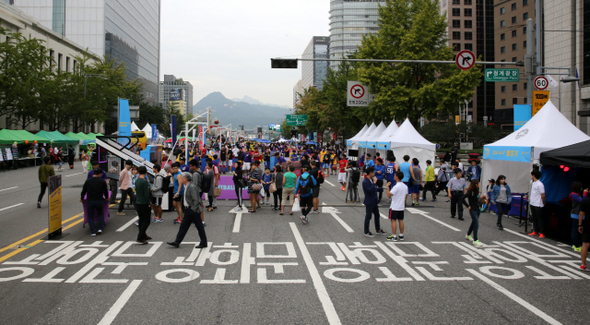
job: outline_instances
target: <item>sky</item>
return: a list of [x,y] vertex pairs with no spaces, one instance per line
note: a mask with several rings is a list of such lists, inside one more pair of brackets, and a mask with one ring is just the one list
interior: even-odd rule
[[270,59],[278,57],[291,58],[300,57],[313,36],[329,36],[329,0],[166,0],[162,0],[161,17],[160,80],[167,73],[192,83],[194,104],[211,92],[219,91],[228,98],[241,98],[246,95],[265,103],[292,106],[293,100],[293,88],[301,76],[301,61],[298,69],[271,69]]

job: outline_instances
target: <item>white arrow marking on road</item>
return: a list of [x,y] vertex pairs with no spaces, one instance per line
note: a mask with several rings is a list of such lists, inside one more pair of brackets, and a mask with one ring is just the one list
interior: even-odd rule
[[118,232],[122,232],[127,228],[133,224],[134,224],[135,221],[138,221],[138,217],[137,216],[135,217],[125,224],[115,231]]
[[322,207],[322,213],[328,213],[333,216],[333,218],[341,224],[348,232],[352,233],[355,231],[350,227],[336,214],[340,212],[336,209],[331,207]]
[[10,209],[24,204],[25,203],[18,203],[20,204],[16,204],[5,208],[0,209],[0,211],[2,211]]
[[229,211],[229,213],[235,213],[236,215],[236,216],[233,229],[232,232],[235,233],[239,233],[240,231],[241,223],[243,212],[241,211],[237,211],[238,207],[235,207],[235,208]]
[[437,219],[433,217],[429,216],[427,212],[414,208],[406,208],[407,211],[413,214],[418,214],[423,216],[444,226],[449,228],[450,229],[455,231],[460,232],[461,230],[452,226]]
[[524,307],[550,324],[556,325],[560,325],[561,323],[545,313],[524,300],[506,289],[498,284],[494,282],[482,274],[472,269],[465,269],[469,272],[481,280],[508,297],[517,303]]
[[9,190],[16,189],[19,187],[17,186],[12,186],[14,187],[4,188],[6,189],[1,189],[0,192]]
[[324,182],[332,186],[333,187],[335,187],[335,185],[330,182],[326,180],[324,180]]
[[109,310],[98,324],[99,325],[110,325],[114,320],[118,314],[139,286],[142,280],[133,280],[129,286],[125,290],[122,294]]

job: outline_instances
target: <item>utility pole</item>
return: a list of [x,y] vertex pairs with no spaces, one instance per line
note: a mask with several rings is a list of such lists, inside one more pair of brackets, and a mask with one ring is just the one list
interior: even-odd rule
[[535,61],[535,46],[532,46],[535,44],[534,25],[533,21],[530,17],[526,22],[527,34],[526,32],[527,45],[527,49],[524,62],[524,66],[525,74],[527,77],[527,104],[532,105],[533,91],[534,87],[535,70],[537,65]]

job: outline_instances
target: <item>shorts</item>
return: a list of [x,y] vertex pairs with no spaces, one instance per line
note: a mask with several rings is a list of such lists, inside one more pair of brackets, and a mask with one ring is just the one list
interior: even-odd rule
[[154,204],[156,206],[161,206],[162,204],[162,197],[152,197],[151,200],[152,204]]
[[181,195],[177,197],[173,197],[173,201],[178,202],[182,202],[182,198],[183,196]]
[[390,209],[389,212],[389,219],[392,220],[404,220],[404,211],[395,211]]
[[312,196],[314,198],[318,198],[319,196],[320,190],[320,186],[316,186],[318,187],[313,187],[312,190],[313,191]]
[[415,194],[413,193],[419,194],[420,192],[420,185],[412,185],[409,190],[409,194]]
[[346,183],[347,179],[346,177],[346,173],[339,173],[338,176],[338,182],[342,183]]
[[328,169],[330,168],[330,164],[328,163],[322,163],[322,168],[324,169]]
[[250,170],[251,164],[250,162],[244,162],[243,164],[243,168],[241,169],[248,171]]
[[225,160],[221,160],[220,163],[221,166],[227,166],[227,161]]

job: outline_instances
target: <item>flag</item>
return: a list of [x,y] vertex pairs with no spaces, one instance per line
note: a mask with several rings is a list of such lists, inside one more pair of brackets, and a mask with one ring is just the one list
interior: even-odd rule
[[549,80],[549,84],[553,87],[554,90],[558,85],[558,82],[553,78],[549,75],[547,75],[547,79]]

